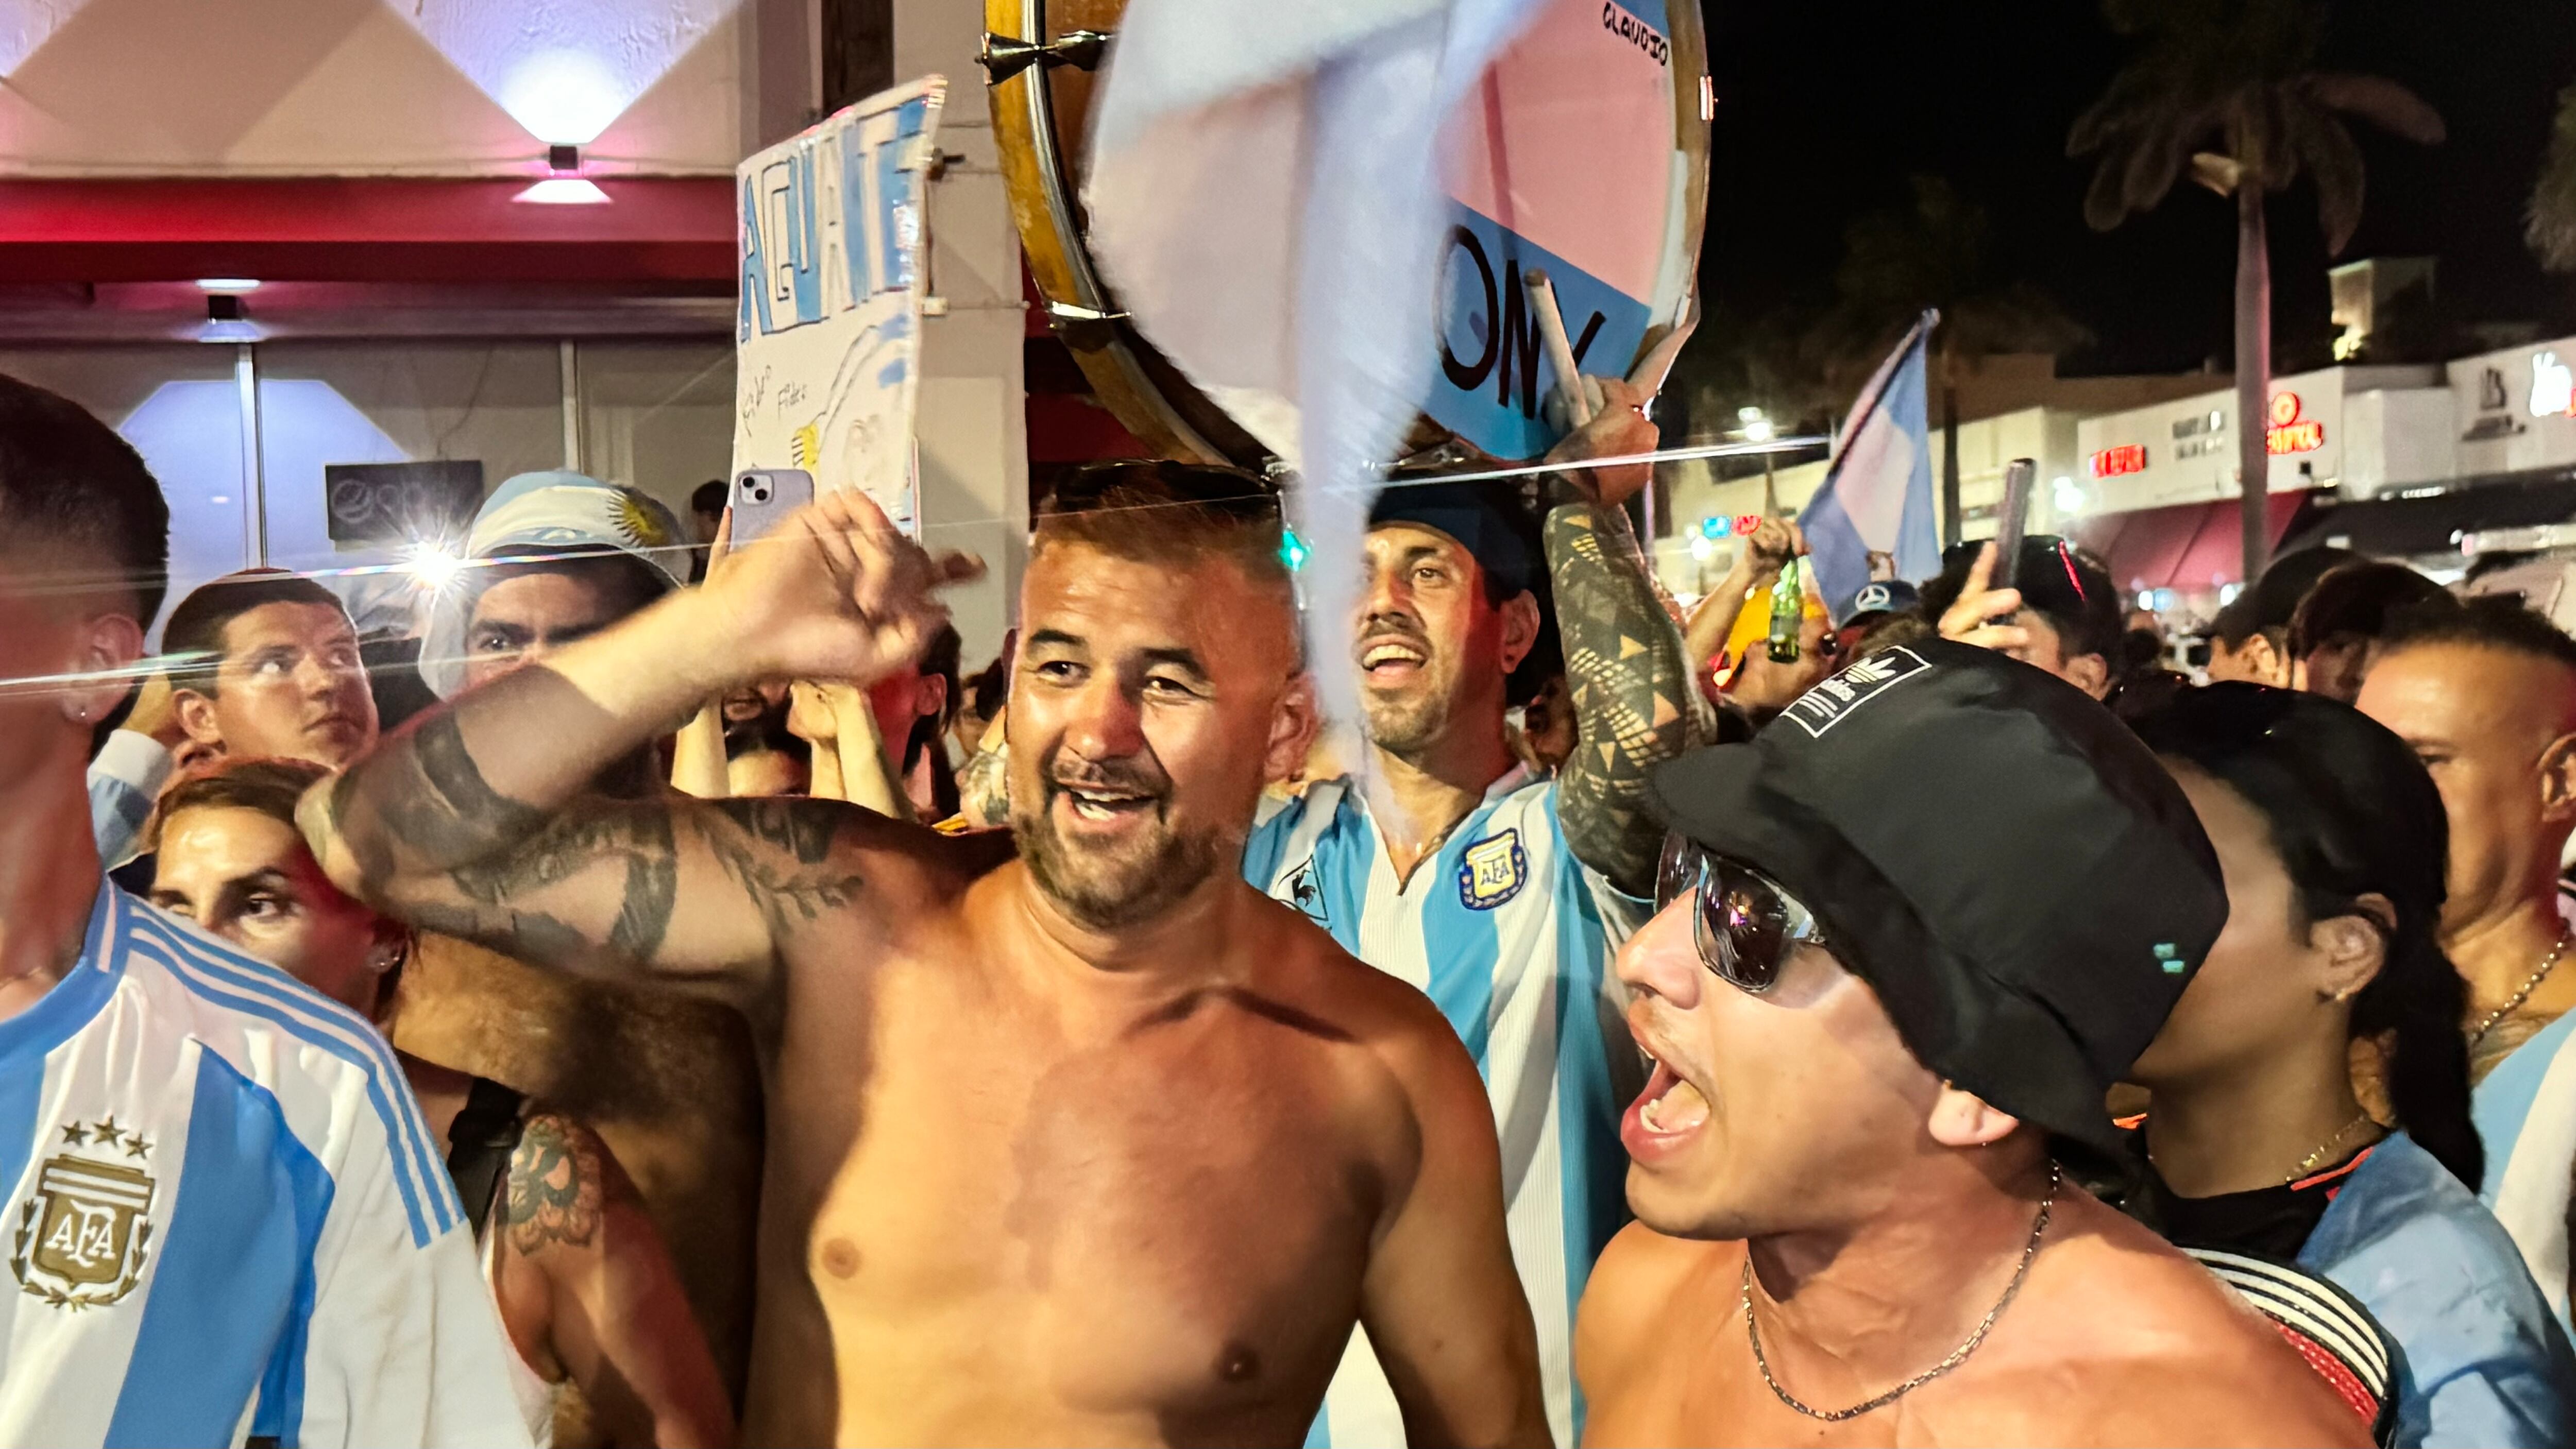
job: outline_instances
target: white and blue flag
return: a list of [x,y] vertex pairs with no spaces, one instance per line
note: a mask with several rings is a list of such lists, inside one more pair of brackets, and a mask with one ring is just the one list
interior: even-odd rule
[[0,1023],[0,1243],[0,1446],[230,1446],[254,1437],[300,1446],[528,1445],[507,1377],[507,1344],[453,1190],[390,1048],[366,1021],[268,966],[236,953],[101,882],[81,957],[39,1003]]
[[[1298,470],[1292,520],[1312,553],[1303,578],[1316,660],[1348,660],[1344,629],[1359,596],[1366,524],[1380,469],[1395,453],[1429,388],[1438,353],[1431,341],[1443,243],[1452,226],[1441,170],[1442,134],[1496,56],[1545,8],[1544,0],[1345,0],[1332,4],[1212,4],[1205,0],[1135,0],[1125,10],[1093,114],[1092,156],[1084,193],[1092,251],[1123,305],[1153,344]],[[1357,679],[1346,666],[1317,671],[1330,717],[1357,717]]]
[[1894,578],[1919,581],[1937,574],[1941,564],[1927,418],[1926,350],[1938,313],[1927,310],[1863,389],[1847,421],[1824,482],[1800,520],[1823,598],[1847,600],[1873,578],[1890,575],[1872,567],[1875,554]]

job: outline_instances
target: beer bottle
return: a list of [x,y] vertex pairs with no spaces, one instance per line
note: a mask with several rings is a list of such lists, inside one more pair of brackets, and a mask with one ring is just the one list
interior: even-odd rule
[[1800,558],[1793,556],[1784,563],[1771,597],[1771,612],[1767,647],[1769,659],[1777,663],[1796,663],[1801,656],[1800,640],[1804,609]]

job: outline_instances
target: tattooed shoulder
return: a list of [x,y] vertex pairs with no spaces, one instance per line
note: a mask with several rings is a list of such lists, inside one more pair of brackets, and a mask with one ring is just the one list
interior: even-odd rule
[[791,851],[800,864],[813,865],[824,862],[849,816],[848,809],[835,801],[786,798],[742,798],[713,802],[716,809],[733,820],[757,841]]
[[849,905],[859,894],[862,877],[846,868],[848,857],[832,858],[843,832],[864,812],[839,801],[771,798],[712,801],[716,816],[738,828],[730,831],[712,819],[700,817],[700,833],[716,860],[769,919],[773,933],[780,934]]
[[610,1190],[613,1166],[593,1131],[553,1113],[539,1113],[527,1121],[510,1163],[506,1219],[512,1247],[524,1256],[558,1243],[585,1248],[597,1238],[603,1204]]

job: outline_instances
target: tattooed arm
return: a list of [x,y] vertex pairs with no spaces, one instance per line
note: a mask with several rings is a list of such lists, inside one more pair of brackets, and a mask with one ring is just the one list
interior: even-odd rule
[[[1664,831],[1643,805],[1648,772],[1692,743],[1696,714],[1702,708],[1680,631],[1663,604],[1621,504],[1645,484],[1651,470],[1641,465],[1578,485],[1588,495],[1553,508],[1546,519],[1545,541],[1579,742],[1559,779],[1559,821],[1574,855],[1630,895],[1650,895]],[[1564,461],[1649,451],[1656,445],[1653,425],[1635,408],[1646,396],[1612,379],[1603,379],[1604,411],[1551,455]]]
[[857,494],[834,494],[736,558],[715,583],[676,594],[613,627],[469,693],[402,732],[305,800],[301,821],[318,857],[340,887],[397,917],[542,963],[741,983],[764,974],[786,936],[857,898],[856,854],[890,827],[838,802],[777,800],[608,802],[581,797],[590,777],[664,731],[682,712],[738,683],[786,674],[870,680],[906,663],[942,617],[929,591],[961,571],[910,546]]
[[510,1334],[549,1379],[560,1375],[578,1386],[611,1443],[671,1445],[730,1444],[735,1430],[726,1391],[686,1297],[672,1256],[617,1159],[590,1128],[548,1111],[530,1116],[510,1164],[496,1288]]

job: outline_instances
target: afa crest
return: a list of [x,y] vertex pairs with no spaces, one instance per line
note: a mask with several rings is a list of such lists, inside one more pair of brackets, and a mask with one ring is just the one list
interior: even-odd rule
[[[138,1167],[65,1153],[46,1159],[39,1169],[35,1192],[19,1212],[9,1266],[25,1292],[54,1306],[74,1310],[117,1303],[137,1286],[145,1264],[153,1228],[149,1213],[158,1191],[155,1181]],[[97,1124],[77,1124],[63,1129],[68,1142],[123,1150],[122,1156],[143,1161],[151,1146],[140,1133],[117,1127],[111,1119]]]
[[1528,863],[1515,829],[1506,829],[1498,834],[1470,845],[1465,852],[1458,872],[1461,901],[1470,909],[1485,911],[1494,910],[1517,896],[1527,883]]

